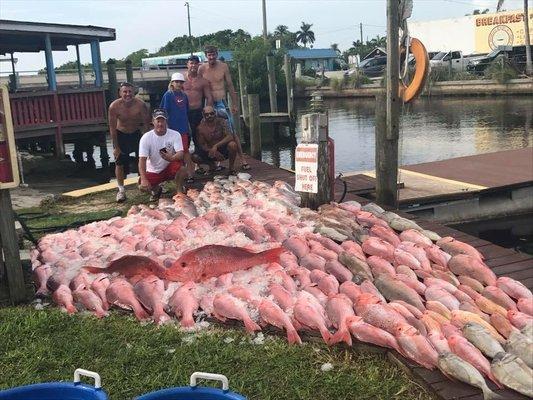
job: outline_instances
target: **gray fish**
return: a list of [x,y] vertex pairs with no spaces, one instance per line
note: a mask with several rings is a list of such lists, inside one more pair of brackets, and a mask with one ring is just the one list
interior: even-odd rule
[[376,204],[374,203],[369,203],[362,206],[361,205],[361,210],[363,211],[370,212],[376,216],[385,212],[385,210]]
[[533,341],[527,336],[518,331],[512,331],[508,339],[505,344],[505,348],[508,353],[513,354],[517,356],[523,360],[530,368],[533,368]]
[[391,221],[398,218],[402,218],[399,215],[393,212],[389,211],[386,211],[380,215],[379,214],[379,218],[384,219],[382,220],[386,221],[389,225]]
[[374,284],[387,300],[391,301],[396,300],[402,300],[423,312],[426,310],[421,298],[415,290],[407,286],[406,284],[387,274],[383,274],[374,279]]
[[353,256],[346,252],[341,252],[338,257],[339,262],[349,269],[354,275],[353,281],[358,284],[362,283],[366,279],[372,282],[373,278],[370,268],[367,263],[354,256]]
[[512,354],[502,352],[495,356],[491,365],[491,371],[498,381],[504,385],[518,392],[530,397],[533,397],[533,370],[527,366],[525,362],[516,356]]
[[431,240],[435,242],[440,239],[441,239],[441,236],[434,232],[430,230],[422,230],[419,232]]
[[447,376],[481,389],[485,400],[492,400],[501,399],[504,398],[495,393],[487,386],[486,382],[480,372],[476,368],[453,353],[444,353],[439,355],[437,364],[439,369]]
[[494,358],[497,353],[504,352],[503,348],[500,344],[484,327],[474,322],[469,322],[463,326],[462,331],[466,339],[481,351],[482,353],[491,358]]
[[424,230],[419,226],[419,225],[412,221],[408,219],[401,217],[400,218],[396,218],[392,220],[389,224],[392,228],[398,231],[402,232],[409,229],[414,229],[420,231]]
[[521,333],[531,340],[533,341],[533,324],[527,324],[521,331]]
[[321,224],[316,226],[315,231],[315,232],[320,233],[320,234],[338,242],[342,242],[348,240],[348,236],[341,233],[335,229]]

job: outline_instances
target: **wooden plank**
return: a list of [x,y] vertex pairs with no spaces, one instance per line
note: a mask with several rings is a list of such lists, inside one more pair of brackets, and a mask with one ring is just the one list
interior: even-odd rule
[[0,189],[0,248],[3,254],[3,262],[5,269],[9,290],[9,295],[12,303],[16,304],[25,300],[26,296],[26,292],[19,251],[16,233],[14,226],[14,219],[9,189]]
[[491,268],[494,273],[499,276],[503,276],[526,269],[531,269],[533,274],[533,260],[532,259],[509,264],[507,264],[496,267]]
[[533,256],[523,253],[516,252],[513,254],[509,255],[505,257],[501,257],[492,259],[485,260],[485,262],[490,268],[495,267],[522,261],[530,260]]

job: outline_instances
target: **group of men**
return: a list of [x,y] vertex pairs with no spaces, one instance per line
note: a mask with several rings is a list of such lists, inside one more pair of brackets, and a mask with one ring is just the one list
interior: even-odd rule
[[[115,171],[118,185],[117,202],[126,201],[124,178],[127,173],[131,153],[137,153],[139,158],[139,189],[151,192],[151,200],[156,201],[161,195],[163,181],[175,180],[177,191],[184,192],[184,183],[194,183],[194,174],[206,174],[223,170],[219,163],[228,158],[229,174],[235,173],[235,163],[238,156],[242,170],[250,169],[244,158],[240,140],[234,128],[232,114],[237,112],[237,98],[228,65],[218,59],[218,48],[207,45],[204,51],[207,59],[207,63],[201,64],[199,57],[192,55],[188,58],[186,75],[177,72],[172,75],[168,90],[163,96],[160,107],[154,110],[150,119],[149,110],[145,103],[135,96],[133,83],[125,82],[120,85],[120,97],[109,106],[109,123],[115,161]],[[232,101],[232,110],[228,109],[225,99],[228,91]],[[190,138],[194,144],[194,154],[189,153]],[[151,122],[154,128],[149,130]],[[207,170],[201,166],[207,166]]]

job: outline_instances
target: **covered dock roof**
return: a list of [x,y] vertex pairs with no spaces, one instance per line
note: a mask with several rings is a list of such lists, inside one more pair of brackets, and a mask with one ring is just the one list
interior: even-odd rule
[[67,50],[67,46],[72,45],[88,44],[95,41],[101,42],[108,41],[112,41],[116,39],[116,29],[93,26],[72,25],[51,23],[31,22],[7,20],[0,20],[0,54],[5,54],[17,52],[37,52],[46,50],[44,37],[49,35],[51,44],[51,50],[57,51]]

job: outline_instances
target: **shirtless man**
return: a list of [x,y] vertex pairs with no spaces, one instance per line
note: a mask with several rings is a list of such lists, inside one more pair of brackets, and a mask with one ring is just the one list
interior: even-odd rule
[[[236,105],[238,100],[229,69],[227,65],[218,59],[218,49],[214,46],[206,46],[204,52],[207,58],[207,63],[202,64],[199,68],[198,74],[206,79],[210,82],[214,108],[217,113],[225,117],[227,116],[228,122],[238,148],[238,152],[241,162],[241,169],[246,170],[250,169],[244,158],[240,140],[234,129],[232,114],[235,114],[238,110]],[[231,96],[232,103],[231,114],[227,109],[227,105],[225,101],[226,95],[226,88]]]
[[215,162],[229,159],[229,174],[235,173],[234,168],[235,160],[238,150],[238,146],[230,129],[227,121],[223,118],[217,117],[213,106],[206,106],[203,110],[203,118],[197,129],[198,136],[197,138],[198,144],[192,157],[193,161],[198,164],[207,164],[210,171],[215,171]]
[[[189,101],[189,105],[188,118],[191,130],[191,134],[194,145],[197,146],[197,128],[202,119],[202,110],[204,106],[213,106],[213,100],[209,81],[198,75],[200,60],[198,56],[192,55],[188,58],[187,67],[188,70],[185,78],[186,80],[183,86],[183,90],[187,96]],[[206,102],[204,105],[204,97]]]
[[108,112],[109,128],[114,150],[113,153],[115,160],[115,171],[118,187],[118,192],[116,196],[116,202],[124,202],[126,198],[124,183],[124,177],[129,171],[129,154],[133,152],[138,154],[139,148],[139,142],[142,134],[149,130],[150,118],[148,109],[142,100],[134,96],[134,87],[130,82],[125,82],[120,85],[119,98],[111,103]]

